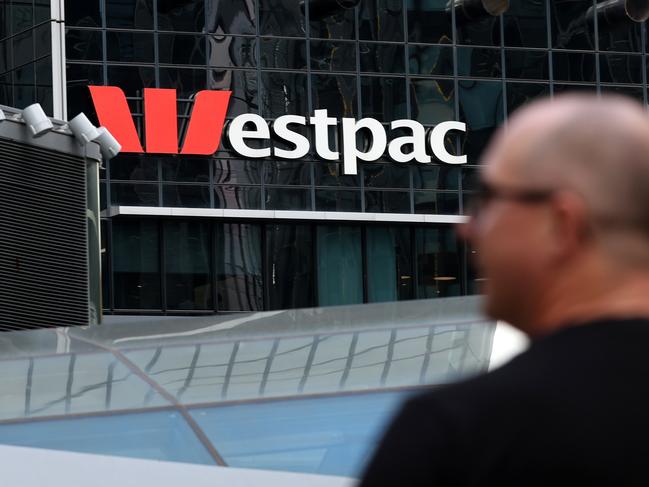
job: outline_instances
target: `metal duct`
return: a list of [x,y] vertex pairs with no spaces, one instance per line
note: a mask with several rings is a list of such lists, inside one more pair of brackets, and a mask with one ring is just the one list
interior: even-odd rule
[[632,22],[643,22],[649,19],[649,0],[607,0],[587,9],[586,16],[587,25],[592,25],[595,15],[598,21],[598,28],[601,30],[613,30],[629,24]]

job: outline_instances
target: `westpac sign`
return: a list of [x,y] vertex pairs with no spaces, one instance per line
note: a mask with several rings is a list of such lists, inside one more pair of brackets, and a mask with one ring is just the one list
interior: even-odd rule
[[[428,130],[418,122],[406,119],[392,121],[389,125],[390,132],[396,133],[389,141],[384,125],[374,118],[344,118],[340,121],[328,115],[327,109],[315,110],[313,116],[285,115],[270,123],[257,114],[245,114],[235,117],[224,127],[231,91],[202,90],[196,94],[188,126],[180,148],[178,138],[176,89],[144,88],[145,150],[140,142],[124,92],[117,86],[89,86],[90,91],[100,123],[108,129],[122,146],[122,152],[194,155],[210,155],[218,150],[223,136],[228,147],[244,158],[275,158],[291,160],[303,158],[312,150],[310,140],[297,128],[312,127],[316,156],[327,161],[343,161],[343,174],[357,174],[358,161],[374,161],[386,155],[395,162],[409,162],[430,163],[435,158],[447,164],[463,164],[468,161],[465,155],[453,155],[446,150],[444,141],[449,131],[466,131],[465,123],[454,121],[443,122]],[[330,148],[330,129],[338,129],[339,148]],[[290,148],[273,147],[263,142],[275,139],[287,144]],[[251,146],[251,140],[259,141]]]

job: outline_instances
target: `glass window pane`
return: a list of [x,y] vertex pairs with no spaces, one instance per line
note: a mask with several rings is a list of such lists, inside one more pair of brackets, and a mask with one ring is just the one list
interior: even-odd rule
[[444,164],[442,165],[426,165],[418,164],[413,167],[413,184],[415,189],[439,189],[456,190],[459,188],[458,183],[458,176],[460,168]]
[[266,225],[266,281],[268,288],[268,309],[285,309],[314,306],[314,291],[313,242],[311,229],[310,225],[297,225],[283,224],[281,225]]
[[[502,76],[501,50],[489,48],[471,47],[458,47],[457,51],[458,75],[462,76],[481,77],[492,78]],[[507,72],[508,77],[510,72]]]
[[203,32],[205,24],[205,15],[206,3],[208,9],[213,2],[202,0],[183,0],[182,2],[168,1],[157,1],[158,27],[159,30],[169,30],[191,32]]
[[202,208],[208,208],[211,206],[210,197],[210,188],[206,185],[201,186],[195,185],[180,185],[164,184],[162,190],[163,202],[162,206],[171,207]]
[[256,187],[252,187],[224,185],[214,187],[215,195],[214,208],[241,209],[261,209],[261,197],[260,188]]
[[276,160],[265,162],[265,172],[264,179],[267,184],[292,185],[311,185],[311,164],[302,162],[287,162]]
[[261,57],[261,68],[276,68],[302,70],[306,69],[306,42],[303,40],[275,38],[262,38],[260,43]]
[[244,37],[220,36],[213,35],[207,37],[208,47],[207,64],[211,67],[253,67],[257,66],[256,42],[254,38]]
[[500,27],[500,17],[487,16],[479,20],[470,19],[467,21],[465,16],[462,16],[462,8],[456,8],[457,40],[458,44],[489,46],[497,46],[501,44]]
[[179,413],[174,411],[155,412],[123,414],[108,416],[98,416],[59,420],[36,421],[27,423],[7,424],[0,426],[0,440],[4,444],[115,456],[214,465],[214,460]]
[[87,0],[80,2],[73,0],[65,0],[65,22],[66,26],[93,27],[101,27],[102,23],[100,13],[100,0]]
[[[93,122],[94,107],[89,94],[88,85],[104,85],[104,80],[101,66],[85,64],[78,64],[66,63],[67,95],[67,101],[68,119],[72,118],[81,112],[86,113]],[[14,105],[13,100],[8,105]],[[98,123],[95,118],[94,123]]]
[[257,225],[245,224],[218,224],[216,232],[216,258],[217,276],[216,280],[217,290],[217,309],[225,311],[259,311],[263,309],[263,291],[261,241],[261,227]]
[[550,3],[551,11],[552,43],[553,47],[557,49],[578,49],[593,50],[595,46],[594,37],[594,24],[585,25],[574,20],[583,17],[588,8],[594,5],[594,0],[555,0]]
[[160,88],[172,88],[177,89],[177,98],[190,98],[199,91],[205,89],[206,73],[206,69],[178,68],[159,68],[160,78]]
[[595,54],[591,53],[553,52],[553,72],[555,80],[566,81],[589,82],[595,81],[596,76],[595,72],[596,66]]
[[263,161],[253,160],[251,161],[245,160],[218,159],[214,161],[214,183],[245,184],[259,184],[261,172],[263,165]]
[[210,227],[209,223],[194,221],[172,221],[164,223],[164,238],[165,268],[167,308],[173,310],[213,309],[210,274]]
[[409,74],[453,76],[453,48],[448,46],[409,45]]
[[636,84],[642,83],[642,59],[640,55],[610,54],[599,54],[600,64],[600,82],[605,83]]
[[339,42],[328,40],[315,40],[311,42],[311,69],[318,71],[356,71],[356,44],[352,42]]
[[262,115],[267,118],[275,118],[287,114],[292,114],[303,115],[308,112],[307,99],[307,79],[306,75],[294,73],[270,72],[262,72],[261,76],[262,96]]
[[359,190],[315,190],[316,210],[319,211],[346,211],[361,212],[361,194]]
[[403,8],[401,0],[378,0],[370,2],[361,2],[360,6],[359,21],[360,39],[388,41],[404,42]]
[[532,50],[505,50],[505,59],[506,73],[508,78],[532,79],[548,79],[548,55],[547,51]]
[[535,99],[549,95],[549,84],[527,83],[513,83],[507,82],[507,110],[509,115],[518,108]]
[[538,47],[536,48],[548,47],[548,39],[546,9],[546,0],[527,0],[523,2],[510,2],[508,11],[504,14],[504,40],[506,46],[527,47]]
[[405,73],[404,46],[400,44],[360,43],[359,49],[361,70],[362,72],[379,73]]
[[453,80],[436,79],[412,79],[410,93],[411,101],[411,118],[425,124],[435,124],[441,122],[455,119],[454,86]]
[[456,193],[442,193],[429,191],[427,192],[416,191],[414,197],[415,213],[426,214],[459,214],[459,195]]
[[405,164],[399,164],[383,163],[371,164],[367,163],[362,166],[365,187],[380,188],[408,188],[410,185],[410,166]]
[[309,13],[311,33],[311,38],[336,39],[355,39],[355,9],[344,9],[340,8],[333,2],[320,2],[321,6],[330,3],[333,8],[321,9],[310,9]]
[[65,34],[66,48],[66,58],[69,60],[85,60],[98,61],[102,60],[102,37],[100,31],[68,29]]
[[466,133],[463,137],[463,153],[467,155],[469,164],[478,161],[483,149],[486,145],[495,129],[501,124],[503,117],[502,83],[497,81],[460,80],[459,87],[460,120],[467,124]]
[[360,187],[360,175],[344,175],[342,171],[342,164],[321,161],[314,164],[315,176],[315,186],[332,186],[355,187]]
[[160,206],[158,187],[156,184],[137,184],[113,183],[110,185],[111,203],[113,205],[140,206]]
[[441,227],[435,228],[416,228],[417,284],[417,299],[452,296],[461,295],[461,286],[459,246],[451,226]]
[[300,2],[294,1],[285,2],[274,0],[257,0],[259,4],[260,28],[260,34],[265,35],[288,36],[300,37],[304,36],[304,15],[301,10],[300,6]]
[[160,63],[176,64],[205,65],[206,61],[206,38],[202,35],[168,34],[159,33],[158,36],[158,54]]
[[[218,90],[228,90],[232,91],[227,114],[228,118],[236,116],[244,113],[258,113],[259,109],[257,72],[252,70],[209,69],[207,73],[207,89]],[[200,89],[205,89],[204,81]]]
[[382,227],[368,226],[366,232],[366,253],[368,297],[368,302],[379,302],[403,300],[413,298],[414,282],[410,229],[406,227]]
[[407,9],[408,39],[412,42],[435,43],[451,43],[453,36],[451,23],[451,19],[446,10],[447,0],[431,0],[424,2],[417,0],[406,0]]
[[330,117],[355,117],[358,111],[357,102],[357,91],[356,78],[352,76],[334,75],[312,75],[313,106],[314,110],[317,109],[327,108]]
[[278,188],[270,187],[266,189],[266,209],[273,210],[311,210],[311,193],[309,189],[293,188]]
[[158,181],[158,175],[157,160],[148,157],[128,154],[120,154],[109,161],[109,170],[111,180],[127,180],[154,181]]
[[411,213],[410,197],[410,193],[406,191],[371,191],[365,190],[365,211],[368,212],[405,213]]
[[209,181],[209,167],[211,160],[207,158],[194,158],[185,156],[181,158],[175,157],[161,157],[162,175],[163,181],[186,182],[205,182]]
[[369,77],[365,76],[361,78],[362,102],[362,107],[363,117],[371,117],[386,122],[407,117],[405,78]]
[[112,223],[112,244],[113,278],[115,309],[161,309],[160,296],[159,239],[157,222],[142,220],[138,221],[114,219]]
[[140,0],[136,2],[129,0],[105,0],[106,25],[109,27],[133,29],[153,29],[153,0]]
[[[222,0],[218,1],[208,0],[205,6],[205,31],[211,33],[230,34],[234,35],[245,34],[255,34],[257,22],[257,17],[255,10],[254,2],[243,1],[239,0]],[[172,5],[176,3],[172,1]]]
[[317,226],[317,259],[318,291],[318,306],[324,306],[363,303],[363,296],[362,261],[361,244],[361,227],[347,226]]
[[154,63],[154,40],[153,33],[118,32],[107,31],[107,61]]

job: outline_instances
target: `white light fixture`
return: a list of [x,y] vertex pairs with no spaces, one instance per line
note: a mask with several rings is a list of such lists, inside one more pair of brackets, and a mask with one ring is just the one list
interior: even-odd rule
[[0,121],[5,120],[6,118],[6,114],[5,116],[4,111],[0,109]]
[[96,139],[100,136],[100,132],[98,130],[90,121],[84,113],[80,113],[67,123],[74,135],[81,144],[84,145]]
[[22,112],[22,117],[33,137],[37,137],[40,136],[49,131],[54,127],[52,122],[45,113],[40,104],[36,103],[25,108]]
[[112,135],[105,127],[100,127],[97,129],[99,134],[95,140],[95,142],[99,143],[102,155],[104,160],[108,160],[116,156],[121,150],[121,146],[118,142]]

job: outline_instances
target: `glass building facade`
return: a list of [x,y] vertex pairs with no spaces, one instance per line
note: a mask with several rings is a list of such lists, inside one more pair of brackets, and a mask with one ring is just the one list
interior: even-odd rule
[[[613,25],[611,16],[591,14],[601,6],[594,0],[511,0],[504,15],[467,19],[460,9],[447,8],[447,0],[361,0],[352,8],[330,8],[339,2],[278,0],[64,0],[64,92],[68,115],[95,114],[87,85],[118,85],[126,94],[138,132],[144,134],[143,88],[175,88],[178,96],[179,130],[185,131],[195,92],[206,89],[233,91],[227,117],[256,112],[270,122],[286,113],[305,116],[325,107],[333,117],[374,118],[386,124],[401,117],[416,120],[428,128],[448,119],[466,122],[466,133],[445,139],[448,152],[467,155],[468,164],[361,162],[358,175],[344,175],[340,163],[319,160],[313,153],[297,161],[245,160],[223,147],[212,156],[122,154],[106,163],[102,176],[104,267],[104,308],[109,312],[185,313],[273,309],[474,294],[477,282],[467,259],[471,252],[453,237],[452,223],[462,221],[466,201],[472,194],[482,151],[492,133],[516,108],[537,97],[575,90],[618,92],[646,102],[646,25],[623,18]],[[5,2],[0,44],[16,58],[16,32],[38,32],[37,8],[33,1]],[[39,99],[40,85],[35,82],[31,99],[22,96],[16,65],[39,65],[41,43],[32,41],[33,50],[17,64],[0,68],[0,102],[21,106]],[[18,27],[13,19],[31,7],[32,19]],[[241,210],[227,216],[209,210]],[[277,213],[290,211],[296,214],[278,218]]]

